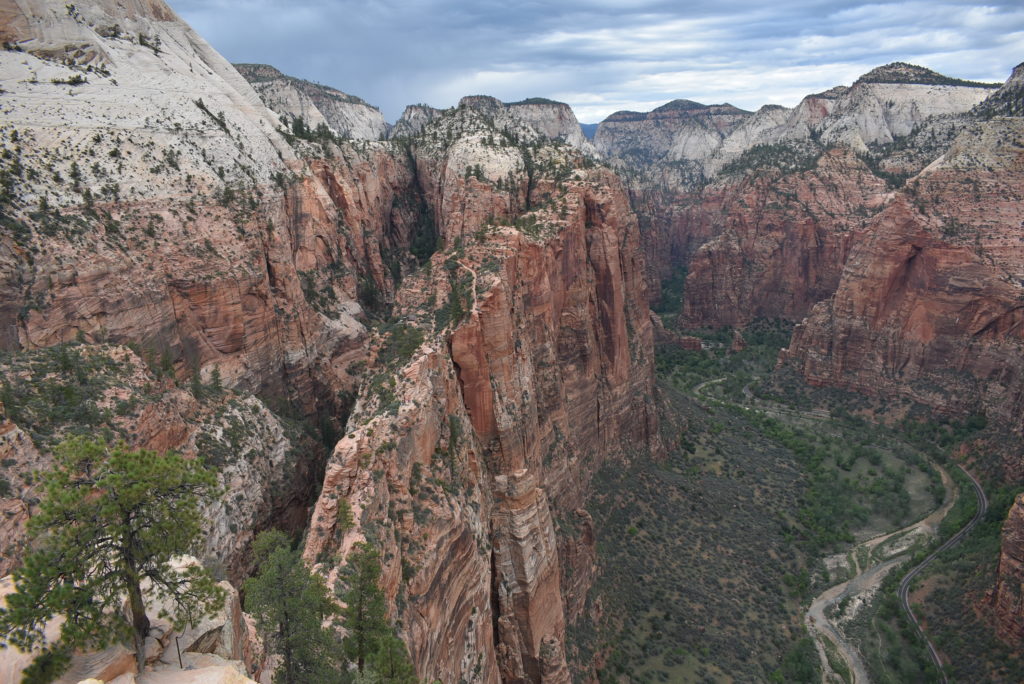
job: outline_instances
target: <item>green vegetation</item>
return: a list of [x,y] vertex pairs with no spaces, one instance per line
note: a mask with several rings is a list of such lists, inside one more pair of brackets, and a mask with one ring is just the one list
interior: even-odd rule
[[679,268],[663,281],[661,287],[661,295],[657,303],[652,307],[652,311],[663,316],[677,315],[681,312],[683,299],[683,292],[687,275],[687,268]]
[[810,684],[815,684],[820,681],[821,674],[818,655],[812,639],[806,636],[799,639],[784,655],[780,667],[772,672],[769,678],[770,682],[787,683],[800,682]]
[[378,681],[405,684],[416,681],[404,644],[394,636],[386,618],[384,596],[378,584],[381,572],[379,554],[376,549],[363,541],[355,544],[342,569],[337,589],[339,597],[345,604],[342,614],[347,633],[342,642],[342,648],[346,657],[355,664],[359,673],[374,669]]
[[949,77],[926,68],[902,62],[896,62],[885,66],[877,68],[859,78],[856,83],[910,84],[960,86],[994,89],[1001,87],[1001,83],[978,82]]
[[[171,558],[194,550],[201,539],[199,501],[214,494],[216,478],[197,461],[189,461],[175,454],[128,450],[122,443],[110,447],[103,441],[77,437],[62,443],[55,451],[54,468],[42,476],[43,495],[38,512],[29,522],[29,531],[37,543],[14,575],[16,592],[8,597],[8,609],[0,611],[0,632],[6,642],[26,650],[41,644],[59,653],[78,648],[101,648],[120,640],[133,639],[139,671],[145,666],[145,639],[149,629],[146,600],[156,598],[174,606],[169,616],[178,628],[216,610],[224,596],[206,569],[193,565],[183,568],[174,565]],[[64,615],[59,645],[45,644],[44,625],[57,614]],[[127,594],[132,621],[126,621],[120,607]],[[143,581],[152,587],[149,597],[143,595]]]
[[541,97],[531,97],[519,101],[504,103],[508,106],[525,105],[560,105],[564,103]]
[[[921,576],[917,584],[926,588],[923,594],[914,596],[915,612],[926,624],[929,636],[935,644],[952,661],[951,676],[955,681],[996,681],[1015,682],[1024,681],[1024,662],[1019,654],[995,637],[990,621],[989,608],[984,599],[986,592],[994,586],[997,561],[999,557],[1002,525],[1014,497],[1022,488],[1001,484],[989,490],[989,508],[982,520],[961,543],[940,555]],[[951,469],[966,503],[953,511],[940,530],[940,539],[946,539],[974,515],[976,503],[971,485],[958,469]],[[890,641],[887,656],[891,661],[900,650],[900,640]],[[890,620],[890,625],[903,629],[901,616],[896,620]],[[906,681],[897,670],[889,681]],[[887,616],[884,603],[879,610],[879,621]]]
[[194,100],[194,102],[197,107],[214,121],[214,123],[226,133],[230,134],[223,111],[215,113],[211,111],[201,98]]
[[99,433],[110,439],[120,433],[112,421],[119,413],[131,412],[130,404],[105,405],[101,402],[106,390],[127,385],[131,369],[100,350],[75,343],[70,343],[33,351],[0,354],[0,369],[4,370],[0,383],[0,398],[8,417],[31,435],[35,444],[41,448],[51,447],[68,435],[90,435]]
[[732,329],[676,331],[702,340],[702,350],[688,350],[669,343],[658,345],[655,361],[660,395],[662,440],[668,451],[665,461],[653,462],[643,455],[602,468],[595,479],[594,517],[603,569],[595,593],[608,617],[597,625],[584,618],[571,629],[569,651],[582,664],[599,648],[609,653],[604,681],[655,682],[682,681],[820,681],[818,654],[801,624],[805,602],[833,582],[821,561],[826,554],[846,548],[852,541],[917,520],[941,501],[943,490],[921,453],[884,428],[870,429],[855,414],[858,398],[835,392],[808,395],[801,384],[774,370],[778,349],[788,343],[791,327],[786,322],[759,320],[741,330],[746,348],[732,352]]
[[330,684],[337,681],[337,672],[343,667],[333,631],[323,625],[325,618],[339,612],[322,577],[311,572],[303,563],[300,550],[293,548],[287,536],[282,532],[274,530],[261,533],[252,544],[259,574],[245,581],[246,610],[253,615],[267,648],[281,656],[282,660],[274,674],[274,684]]
[[739,175],[747,172],[765,168],[777,168],[786,173],[794,173],[812,170],[816,167],[822,151],[818,147],[779,143],[756,145],[746,150],[736,159],[724,165],[719,173],[724,176],[731,175]]

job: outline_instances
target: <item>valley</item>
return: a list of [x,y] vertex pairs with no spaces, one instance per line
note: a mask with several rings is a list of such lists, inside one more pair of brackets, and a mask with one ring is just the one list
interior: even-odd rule
[[[361,98],[257,64],[230,64],[161,0],[90,0],[72,5],[24,0],[0,8],[0,527],[2,586],[0,677],[97,678],[105,682],[179,682],[187,659],[212,682],[269,682],[296,663],[247,597],[271,557],[304,583],[319,654],[304,654],[327,681],[514,683],[1021,681],[1024,620],[1024,172],[1024,64],[1003,83],[977,83],[896,61],[788,107],[767,105],[755,111],[678,99],[647,112],[616,112],[587,139],[570,106],[540,97],[513,102],[469,94],[447,109],[411,104],[394,124]],[[130,577],[135,642],[97,639],[72,652],[55,645],[60,609],[41,616],[32,640],[10,620],[52,538],[33,525],[54,495],[42,478],[82,444],[148,461],[170,453],[216,481],[196,509],[196,534],[175,559],[219,587],[219,604],[186,630]],[[372,635],[353,652],[353,600],[373,602]],[[91,482],[93,461],[78,458],[74,483]],[[63,602],[62,611],[92,609],[89,598]],[[77,596],[80,583],[53,590],[55,598]],[[936,669],[918,623],[944,666]],[[96,487],[86,503],[117,493]]]

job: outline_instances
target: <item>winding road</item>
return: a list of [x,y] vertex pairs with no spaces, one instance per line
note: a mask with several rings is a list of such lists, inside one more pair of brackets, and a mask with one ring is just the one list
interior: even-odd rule
[[[943,504],[925,518],[907,527],[872,538],[854,547],[850,554],[857,576],[831,587],[813,600],[805,616],[805,624],[813,637],[823,669],[823,680],[827,681],[828,673],[832,672],[826,652],[825,640],[830,641],[848,668],[853,684],[866,684],[870,679],[858,649],[847,641],[841,632],[824,613],[828,607],[844,599],[870,593],[876,589],[889,571],[907,558],[898,551],[886,557],[872,558],[872,551],[887,540],[916,532],[934,533],[956,501],[954,484],[946,471],[937,465],[946,491]],[[944,684],[949,684],[938,651],[924,633],[909,603],[910,587],[916,577],[940,554],[958,543],[971,532],[988,510],[988,500],[980,484],[963,466],[957,465],[971,482],[978,502],[977,511],[968,523],[904,576],[899,587],[898,594],[902,608],[927,646],[931,658],[938,670]],[[725,381],[724,377],[703,382],[692,388],[693,395],[704,401],[712,401],[720,404],[733,403],[706,396],[703,391],[706,387]],[[790,409],[771,408],[733,404],[745,409],[773,413],[798,414]],[[801,416],[820,420],[827,417],[819,410]],[[867,564],[862,569],[858,560],[861,550],[867,550]],[[742,391],[748,400],[752,399],[748,384]]]
[[[826,674],[832,670],[827,658],[822,637],[830,640],[850,671],[853,683],[863,683],[871,681],[858,649],[846,639],[842,632],[826,615],[826,609],[842,600],[870,594],[875,591],[890,570],[907,559],[900,551],[893,551],[886,555],[872,557],[874,550],[887,541],[910,534],[933,534],[956,502],[955,486],[952,479],[946,471],[939,466],[935,466],[939,471],[946,494],[942,505],[924,518],[903,528],[873,537],[852,548],[848,553],[857,576],[829,588],[813,600],[805,616],[805,623],[816,644],[823,670]],[[862,551],[867,551],[863,568],[859,560]]]
[[903,609],[914,625],[917,632],[927,645],[931,658],[938,669],[943,682],[948,684],[948,679],[943,669],[943,664],[939,655],[933,644],[924,633],[909,603],[910,586],[917,575],[941,553],[960,542],[978,523],[987,511],[988,501],[983,489],[975,478],[962,466],[958,466],[971,482],[978,501],[977,509],[974,516],[965,526],[903,577],[898,592],[899,598]]

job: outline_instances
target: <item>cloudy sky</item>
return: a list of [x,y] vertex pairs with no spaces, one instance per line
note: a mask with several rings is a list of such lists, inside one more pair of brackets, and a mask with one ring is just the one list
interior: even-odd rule
[[406,104],[424,102],[439,108],[454,105],[463,94],[490,94],[508,102],[537,95],[570,103],[582,122],[597,122],[618,109],[646,111],[679,97],[710,103],[728,102],[750,110],[771,102],[792,107],[803,95],[852,81],[873,67],[893,61],[913,62],[959,78],[1003,82],[1013,67],[1024,60],[1024,5],[1017,0],[984,5],[950,0],[868,4],[838,0],[674,0],[290,0],[168,0],[172,7],[230,61],[270,63],[288,74],[330,85],[378,105],[389,121],[395,121]]

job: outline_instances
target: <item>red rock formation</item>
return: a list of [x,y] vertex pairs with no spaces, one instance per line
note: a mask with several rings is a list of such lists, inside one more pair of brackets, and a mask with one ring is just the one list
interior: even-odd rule
[[1002,544],[996,574],[996,585],[987,597],[994,609],[996,634],[1013,648],[1019,648],[1024,642],[1024,494],[1020,494],[1016,499],[1009,511],[1002,530]]
[[888,198],[884,182],[874,176],[850,151],[837,149],[825,153],[812,171],[786,175],[772,169],[737,179],[726,178],[705,190],[701,202],[691,206],[678,229],[694,235],[718,234],[699,248],[691,259],[684,294],[681,322],[688,327],[732,325],[741,326],[758,317],[800,319],[818,302],[834,293],[848,252],[857,234]]
[[[409,321],[430,321],[429,293],[446,293],[453,278],[475,294],[467,317],[452,333],[428,340],[406,367],[394,371],[394,396],[403,398],[392,416],[373,395],[362,395],[348,434],[334,451],[311,527],[305,555],[328,571],[359,536],[372,536],[391,559],[383,574],[388,594],[394,600],[420,676],[445,680],[570,681],[564,653],[565,621],[578,615],[594,572],[593,532],[575,510],[584,502],[591,474],[625,446],[652,444],[655,413],[645,399],[651,388],[651,328],[646,308],[638,234],[622,188],[608,171],[594,170],[566,184],[556,202],[567,209],[538,211],[542,235],[533,238],[511,228],[495,228],[456,251],[434,256],[431,272],[405,282],[399,298],[400,311]],[[343,498],[361,523],[348,533],[336,526]],[[574,532],[559,533],[556,520],[579,520]],[[562,586],[563,567],[572,567],[573,584]],[[557,190],[541,180],[537,193]]]
[[[817,305],[804,323],[797,327],[787,356],[812,382],[839,385],[866,392],[906,396],[944,411],[959,413],[980,410],[1020,432],[1024,398],[1024,308],[1021,303],[1024,286],[1024,250],[1020,238],[1024,192],[1024,159],[1018,150],[1024,139],[1022,120],[1006,118],[982,123],[961,135],[947,154],[919,175],[871,225],[852,249],[834,297]],[[1004,463],[1011,477],[1024,477],[1024,467],[1017,457]]]

